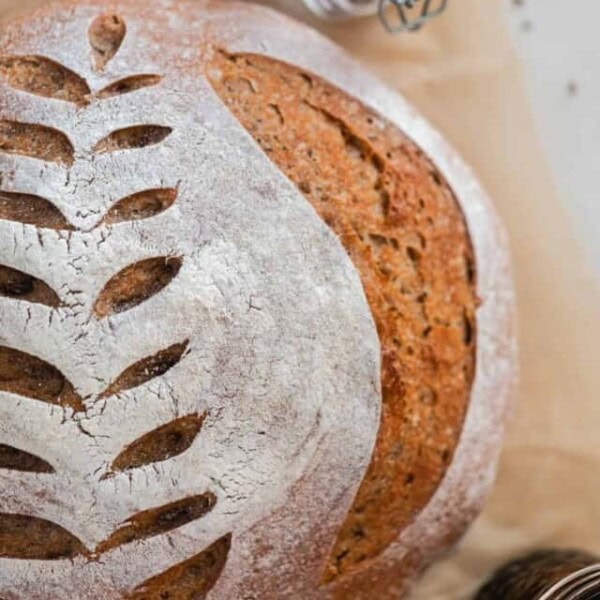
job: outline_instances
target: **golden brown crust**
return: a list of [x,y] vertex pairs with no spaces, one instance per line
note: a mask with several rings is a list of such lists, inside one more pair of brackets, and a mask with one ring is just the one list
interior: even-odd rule
[[475,259],[461,211],[448,185],[429,159],[403,133],[355,100],[316,77],[268,57],[216,51],[208,72],[213,87],[267,154],[298,187],[328,225],[337,233],[359,272],[376,323],[382,347],[383,416],[373,460],[334,547],[323,578],[326,583],[381,553],[429,501],[444,475],[459,439],[474,375],[475,355]]

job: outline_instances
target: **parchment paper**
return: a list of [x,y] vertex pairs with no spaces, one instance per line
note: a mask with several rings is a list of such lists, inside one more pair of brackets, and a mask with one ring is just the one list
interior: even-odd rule
[[[530,548],[549,545],[572,546],[600,553],[600,292],[555,191],[538,142],[519,69],[504,22],[502,0],[454,0],[446,14],[417,34],[392,37],[384,34],[375,18],[330,26],[309,19],[409,98],[446,136],[474,168],[497,205],[511,237],[518,296],[522,379],[496,486],[485,511],[460,546],[447,560],[430,569],[413,596],[421,600],[460,600],[470,598],[482,579],[503,561]],[[0,19],[41,4],[44,0],[0,0]],[[299,0],[263,0],[306,19]]]

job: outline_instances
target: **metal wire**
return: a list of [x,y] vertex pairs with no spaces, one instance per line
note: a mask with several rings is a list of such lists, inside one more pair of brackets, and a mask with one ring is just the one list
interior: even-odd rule
[[378,14],[383,25],[389,33],[399,33],[405,31],[415,31],[419,29],[429,20],[441,14],[446,8],[448,0],[303,0],[307,7],[317,14],[325,18],[334,19],[363,16]]
[[[405,31],[416,31],[422,27],[426,22],[444,12],[447,6],[448,0],[405,0],[379,0],[378,13],[381,20],[386,30],[391,33],[399,33]],[[421,4],[420,10],[416,10],[419,4]]]

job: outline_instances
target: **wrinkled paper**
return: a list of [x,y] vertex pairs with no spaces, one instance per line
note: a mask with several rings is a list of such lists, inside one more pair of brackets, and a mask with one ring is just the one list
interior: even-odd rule
[[[600,345],[600,293],[569,220],[568,214],[557,195],[537,138],[533,116],[526,97],[521,72],[506,29],[503,0],[457,0],[450,2],[447,13],[417,33],[394,37],[386,35],[375,18],[329,25],[310,17],[299,0],[265,0],[260,3],[278,7],[317,26],[402,93],[430,119],[470,163],[495,202],[510,234],[518,298],[521,353],[521,383],[501,462],[498,480],[484,512],[456,551],[428,571],[413,593],[416,600],[461,600],[470,598],[482,580],[504,561],[536,546],[574,546],[600,554]],[[45,3],[41,0],[0,0],[0,20]]]

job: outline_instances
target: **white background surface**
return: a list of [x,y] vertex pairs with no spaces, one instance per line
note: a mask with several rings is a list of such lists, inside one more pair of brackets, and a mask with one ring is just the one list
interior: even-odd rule
[[[508,17],[516,46],[522,59],[527,86],[542,142],[564,204],[600,279],[600,1],[593,0],[506,0]],[[544,226],[541,214],[540,227]]]

